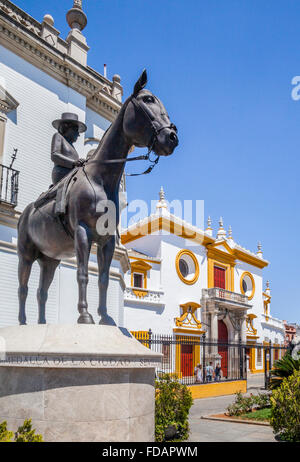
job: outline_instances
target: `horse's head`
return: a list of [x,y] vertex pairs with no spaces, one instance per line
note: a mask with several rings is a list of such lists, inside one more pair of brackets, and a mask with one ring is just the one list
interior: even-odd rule
[[124,104],[126,107],[123,120],[123,127],[125,134],[136,147],[147,147],[155,152],[159,156],[167,156],[173,153],[174,149],[178,144],[177,129],[175,125],[171,123],[165,107],[159,99],[148,90],[144,88],[147,82],[147,74],[145,69],[135,85],[133,93]]

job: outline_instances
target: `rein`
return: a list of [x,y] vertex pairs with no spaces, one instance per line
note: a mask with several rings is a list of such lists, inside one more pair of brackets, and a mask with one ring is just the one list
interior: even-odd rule
[[[153,150],[154,145],[160,132],[161,131],[166,128],[173,128],[174,126],[173,124],[161,127],[162,128],[157,129],[152,121],[155,120],[153,115],[142,107],[137,100],[133,94],[127,103],[132,102],[137,109],[142,111],[149,121],[153,132],[153,139],[151,144],[146,155],[143,155],[130,158],[120,159],[114,159],[101,161],[100,163],[104,164],[123,163],[140,160],[148,160],[152,164],[144,172],[138,173],[128,173],[124,176],[138,176],[151,173],[154,167],[159,163],[159,157],[156,153],[156,159],[152,160],[150,157],[150,155]],[[86,163],[90,162],[88,160]],[[93,160],[90,161],[93,162]]]

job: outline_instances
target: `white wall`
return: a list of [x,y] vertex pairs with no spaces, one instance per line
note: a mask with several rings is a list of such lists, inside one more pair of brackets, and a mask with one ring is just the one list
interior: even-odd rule
[[[107,120],[103,117],[91,109],[86,107],[86,124],[88,128],[84,136],[87,140],[87,138],[101,139],[103,135],[106,130],[111,124],[111,122]],[[84,149],[84,157],[86,157],[88,153],[92,150],[96,149],[98,145],[98,141],[90,141],[85,144]]]
[[[6,89],[19,103],[19,107],[13,112],[9,114],[6,128],[3,163],[8,165],[14,148],[18,148],[17,158],[13,167],[20,171],[20,184],[18,210],[22,210],[30,202],[36,199],[40,193],[48,188],[51,183],[51,174],[53,166],[50,155],[52,137],[56,130],[52,126],[52,121],[60,117],[62,112],[74,112],[78,114],[80,120],[85,121],[85,97],[64,85],[0,45],[1,60],[0,65],[0,82]],[[83,154],[83,147],[84,139],[82,134],[75,146],[81,156]]]
[[[16,253],[0,250],[0,327],[14,325],[18,324],[18,276],[17,272],[18,266],[18,261]],[[39,267],[38,263],[34,263],[31,274],[27,302],[27,308],[26,312],[28,325],[37,323],[38,315],[38,311],[36,298],[36,294],[39,282]],[[54,280],[49,290],[46,314],[47,323],[52,324],[58,322],[59,302],[59,270],[57,270]]]
[[53,165],[51,158],[51,143],[53,135],[56,131],[52,126],[52,121],[61,117],[62,112],[75,112],[81,121],[85,122],[88,128],[86,134],[81,134],[77,141],[74,145],[80,157],[86,157],[87,153],[98,146],[98,142],[91,142],[84,145],[85,138],[94,138],[101,139],[104,132],[112,123],[86,106],[86,98],[82,95],[43,72],[0,45],[0,83],[19,103],[18,109],[8,115],[6,127],[3,163],[9,165],[13,148],[18,148],[17,159],[14,164],[14,168],[20,171],[20,187],[17,210],[22,211],[26,205],[37,198],[41,192],[47,189],[51,183],[51,176]]
[[[62,264],[57,268],[53,282],[50,286],[46,308],[46,319],[48,324],[61,323],[76,323],[79,316],[77,307],[78,297],[78,288],[76,274],[76,268],[67,264]],[[0,249],[0,327],[18,324],[18,273],[17,275],[18,261],[16,253]],[[111,274],[109,284],[107,300],[108,308],[108,312],[119,326],[124,327],[123,306],[123,292],[119,277]],[[36,324],[38,319],[38,309],[36,295],[39,282],[39,266],[37,262],[33,265],[28,287],[29,289],[26,306],[27,324]],[[88,298],[89,311],[93,316],[95,323],[98,323],[100,318],[97,312],[99,300],[98,283],[98,276],[89,271]],[[113,260],[111,270],[122,275],[118,262]]]
[[[138,301],[134,302],[130,301],[125,301],[125,322],[130,330],[147,330],[151,328],[153,332],[167,334],[171,334],[175,325],[174,318],[181,316],[180,304],[188,302],[193,302],[200,303],[202,292],[202,288],[207,288],[207,270],[206,249],[202,246],[197,246],[178,236],[171,234],[156,233],[155,235],[150,235],[144,236],[126,245],[127,248],[133,248],[153,257],[161,258],[161,264],[149,271],[148,288],[155,290],[161,289],[164,293],[163,297],[164,305],[160,306],[142,303]],[[177,273],[175,264],[177,253],[184,248],[191,250],[197,258],[200,270],[198,279],[194,285],[188,285],[181,281]],[[129,287],[131,282],[129,273],[126,274],[126,283]],[[201,319],[201,308],[197,314],[199,319]]]

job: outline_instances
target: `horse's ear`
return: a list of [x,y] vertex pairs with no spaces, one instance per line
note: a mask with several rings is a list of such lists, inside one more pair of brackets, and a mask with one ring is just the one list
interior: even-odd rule
[[134,92],[132,93],[136,96],[139,92],[141,90],[146,86],[147,82],[147,74],[146,69],[144,69],[141,75],[136,83],[134,87]]

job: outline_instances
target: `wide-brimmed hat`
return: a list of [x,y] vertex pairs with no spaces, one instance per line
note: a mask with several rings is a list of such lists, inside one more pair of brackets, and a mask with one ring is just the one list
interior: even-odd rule
[[67,122],[72,123],[78,126],[78,129],[81,134],[87,130],[87,126],[82,122],[81,123],[78,119],[78,115],[73,113],[63,113],[61,117],[61,119],[54,120],[52,123],[53,127],[57,129],[58,129],[61,123],[63,123]]

